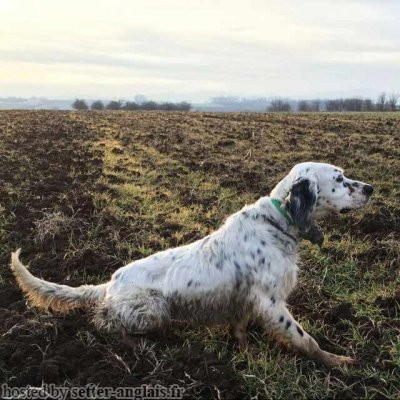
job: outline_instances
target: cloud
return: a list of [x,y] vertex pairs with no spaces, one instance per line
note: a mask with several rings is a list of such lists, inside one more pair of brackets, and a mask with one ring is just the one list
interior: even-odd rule
[[[215,94],[310,96],[341,91],[374,95],[381,90],[397,90],[400,60],[399,25],[395,17],[400,5],[394,1],[385,1],[385,6],[375,1],[315,1],[283,0],[279,2],[263,0],[237,1],[172,0],[168,1],[150,0],[141,3],[121,0],[71,1],[63,3],[41,0],[39,9],[38,3],[24,0],[3,0],[0,30],[0,85],[12,95],[26,91],[25,95],[43,95],[30,92],[39,88],[54,97],[69,96],[77,89],[91,97],[98,97],[104,94],[125,97],[141,90],[154,97],[183,97],[192,96],[195,101]],[[37,86],[37,79],[41,80],[42,86]]]

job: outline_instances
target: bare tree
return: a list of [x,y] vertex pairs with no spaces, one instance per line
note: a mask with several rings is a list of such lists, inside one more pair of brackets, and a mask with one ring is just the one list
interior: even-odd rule
[[289,101],[277,98],[275,99],[273,99],[267,109],[267,111],[272,112],[289,112],[291,111],[291,107]]
[[120,101],[111,101],[107,104],[106,109],[109,110],[120,110],[122,106],[122,102]]
[[397,105],[399,98],[399,94],[395,93],[392,93],[389,97],[387,101],[387,105],[389,110],[392,111],[396,111],[397,109]]
[[98,101],[94,101],[91,105],[91,109],[94,110],[104,110],[105,107],[104,104],[101,100],[96,100]]
[[166,111],[173,111],[177,110],[177,108],[176,104],[170,102],[166,102],[166,103],[157,104],[156,108],[159,109]]
[[88,110],[89,107],[88,106],[85,100],[81,99],[75,99],[75,100],[72,104],[72,108],[74,108],[76,110]]
[[142,103],[140,107],[144,110],[155,110],[159,109],[159,105],[156,102],[152,101],[147,101],[143,103]]
[[362,111],[363,100],[359,98],[348,98],[343,100],[343,107],[344,111],[355,111],[357,112]]
[[341,99],[336,99],[334,100],[326,100],[325,103],[325,107],[326,111],[333,112],[343,111],[343,100]]
[[298,111],[302,112],[306,112],[310,111],[310,106],[307,100],[300,100],[298,103]]
[[319,112],[321,108],[321,101],[318,99],[316,99],[311,102],[311,106],[310,107],[311,111],[315,112]]
[[365,99],[363,100],[362,111],[365,111],[370,112],[375,110],[375,108],[374,104],[371,99]]
[[132,101],[127,101],[122,108],[124,110],[132,111],[133,110],[137,110],[141,107],[136,102]]
[[192,106],[189,102],[183,101],[179,103],[178,104],[178,109],[181,111],[190,111],[192,107]]
[[376,104],[376,110],[379,111],[385,111],[386,109],[386,94],[387,93],[383,92],[378,97]]

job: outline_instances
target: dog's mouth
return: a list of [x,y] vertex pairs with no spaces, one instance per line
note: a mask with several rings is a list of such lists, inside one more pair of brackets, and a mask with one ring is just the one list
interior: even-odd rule
[[351,212],[351,211],[359,209],[363,207],[368,203],[371,196],[365,196],[365,199],[362,200],[357,202],[350,207],[343,207],[343,208],[339,210],[340,214],[345,214]]
[[365,195],[365,203],[364,204],[368,203],[368,202],[372,196],[372,194],[369,194]]

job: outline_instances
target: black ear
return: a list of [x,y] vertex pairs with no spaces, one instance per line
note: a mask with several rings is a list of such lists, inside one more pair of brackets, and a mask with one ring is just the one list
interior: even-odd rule
[[324,239],[324,236],[318,225],[314,221],[311,225],[310,229],[306,232],[305,233],[301,233],[301,238],[309,241],[314,244],[316,244],[320,247],[322,247]]
[[299,228],[302,233],[308,232],[311,228],[313,220],[313,211],[317,198],[315,189],[316,185],[308,179],[304,178],[299,180],[292,186],[289,197],[286,204],[286,209],[291,216],[295,225]]

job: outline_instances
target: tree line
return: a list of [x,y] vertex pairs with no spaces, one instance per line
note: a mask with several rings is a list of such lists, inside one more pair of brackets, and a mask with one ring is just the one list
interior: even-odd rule
[[287,99],[276,98],[272,100],[266,110],[270,112],[288,112],[292,111],[307,112],[318,112],[322,111],[335,112],[366,112],[377,111],[381,112],[388,111],[399,111],[399,101],[400,95],[395,93],[389,95],[385,93],[381,93],[375,101],[367,98],[344,98],[321,100],[322,99],[291,101]]
[[76,110],[124,110],[128,111],[139,110],[151,110],[174,111],[190,111],[192,107],[190,103],[186,102],[173,103],[171,102],[158,103],[154,101],[145,101],[140,103],[133,101],[128,101],[124,102],[120,100],[118,101],[110,101],[106,104],[100,100],[93,101],[90,105],[83,99],[76,99],[72,104],[72,108]]
[[[210,103],[202,105],[204,110],[219,111],[250,111],[261,112],[265,111],[272,112],[290,112],[294,111],[303,112],[345,112],[400,111],[400,95],[395,93],[389,94],[385,93],[381,93],[375,101],[368,98],[361,98],[357,97],[329,99],[296,100],[281,98],[268,99],[266,98],[259,98],[251,99],[231,97],[216,97],[212,98]],[[105,103],[101,100],[93,101],[90,105],[85,99],[77,99],[73,102],[72,107],[77,110],[126,110],[130,111],[139,110],[184,111],[191,111],[192,105],[187,102],[172,103],[174,102],[162,102],[148,101],[144,95],[139,95],[135,97],[135,101],[110,101]]]

